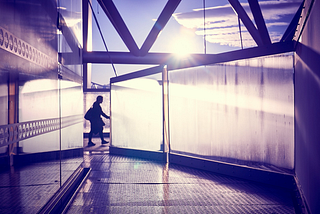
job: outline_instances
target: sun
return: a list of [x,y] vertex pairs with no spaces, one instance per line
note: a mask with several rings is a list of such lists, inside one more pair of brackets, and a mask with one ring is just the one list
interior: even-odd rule
[[180,37],[173,40],[171,46],[172,53],[178,56],[179,57],[184,57],[189,55],[192,51],[192,42],[190,42],[190,40],[184,37]]

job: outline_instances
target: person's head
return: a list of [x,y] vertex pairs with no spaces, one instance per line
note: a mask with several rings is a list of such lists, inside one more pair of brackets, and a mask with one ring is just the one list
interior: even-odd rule
[[102,103],[103,102],[103,98],[100,94],[99,96],[97,96],[96,100],[98,103]]

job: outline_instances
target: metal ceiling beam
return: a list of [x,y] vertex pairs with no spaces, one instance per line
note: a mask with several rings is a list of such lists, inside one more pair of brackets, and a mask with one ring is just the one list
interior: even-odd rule
[[156,40],[159,34],[165,26],[169,20],[175,10],[179,4],[180,4],[181,0],[169,0],[165,6],[157,20],[154,25],[152,29],[144,42],[140,50],[140,56],[145,56],[149,51]]
[[162,72],[164,66],[160,65],[158,66],[157,66],[149,68],[134,72],[129,73],[116,77],[110,78],[110,84],[112,83],[119,82],[130,79],[142,77],[149,75],[157,74],[158,73]]
[[131,53],[136,56],[139,56],[139,49],[129,30],[117,9],[112,0],[97,0],[100,5],[109,19],[116,30]]
[[290,41],[286,42],[281,42],[275,43],[268,45],[263,46],[244,49],[218,54],[213,54],[207,57],[205,54],[191,56],[190,58],[182,61],[176,62],[171,60],[171,61],[167,63],[170,70],[177,69],[213,64],[233,61],[238,60],[247,59],[266,56],[284,53],[291,52],[295,50],[295,41]]
[[128,52],[102,52],[98,51],[90,52],[83,52],[83,63],[103,63],[110,64],[110,59],[108,54],[110,54],[113,63],[118,64],[152,64],[156,65],[163,64],[167,64],[171,69],[175,69],[195,66],[206,65],[237,60],[245,59],[283,53],[294,51],[294,41],[289,41],[287,42],[282,42],[274,43],[269,45],[238,50],[225,53],[215,54],[191,54],[189,57],[182,60],[178,58],[173,54],[169,53],[149,53],[143,57],[138,57],[132,56],[132,54]]
[[293,40],[298,24],[301,17],[301,14],[303,9],[304,3],[306,1],[303,1],[300,6],[291,22],[283,35],[280,41],[284,42],[287,41]]
[[262,40],[263,44],[271,44],[271,40],[266,26],[265,21],[262,14],[261,9],[257,0],[248,0],[249,5],[254,18],[256,24],[258,29],[258,31]]
[[250,34],[258,46],[263,45],[263,44],[262,40],[258,31],[243,8],[239,2],[238,0],[228,0],[231,5],[240,18]]
[[156,64],[154,65],[160,64],[166,61],[171,57],[172,57],[172,54],[166,53],[149,53],[146,55],[142,57],[138,57],[134,56],[129,52],[115,52],[97,51],[94,51],[90,52],[83,52],[83,62],[86,63],[94,63],[111,64],[110,58],[112,58],[112,62],[115,64]]

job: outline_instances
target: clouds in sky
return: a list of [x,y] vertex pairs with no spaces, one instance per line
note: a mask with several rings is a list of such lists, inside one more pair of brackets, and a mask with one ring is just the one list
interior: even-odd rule
[[[240,47],[241,45],[240,40],[239,25],[237,16],[230,4],[227,5],[205,8],[205,18],[206,16],[205,24],[206,30],[205,30],[207,42],[220,44],[221,45],[228,45],[234,47]],[[259,1],[263,16],[265,20],[272,42],[276,42],[280,40],[283,33],[289,24],[293,16],[296,12],[302,1],[286,1],[282,0],[278,1],[271,0],[273,1]],[[203,31],[204,23],[203,16],[204,12],[203,9],[195,9],[191,12],[173,14],[173,16],[178,23],[184,27],[194,29],[196,35],[204,35],[204,29]],[[254,41],[244,25],[241,25],[241,29],[242,39],[244,47],[250,47],[256,45]],[[243,8],[254,23],[253,17],[248,3],[242,3]]]

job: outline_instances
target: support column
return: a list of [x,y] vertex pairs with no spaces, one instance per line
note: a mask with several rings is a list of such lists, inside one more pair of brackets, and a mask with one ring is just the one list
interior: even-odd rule
[[[9,74],[8,91],[8,124],[11,124],[18,123],[18,108],[19,94],[18,77],[19,76],[12,72]],[[17,153],[17,144],[19,143],[16,143],[8,145],[8,153],[10,161],[10,166],[14,166],[14,157]]]
[[163,108],[163,146],[164,160],[166,163],[169,162],[170,144],[170,138],[169,119],[169,89],[168,85],[169,85],[168,77],[168,73],[167,66],[165,65],[162,72],[162,84]]

